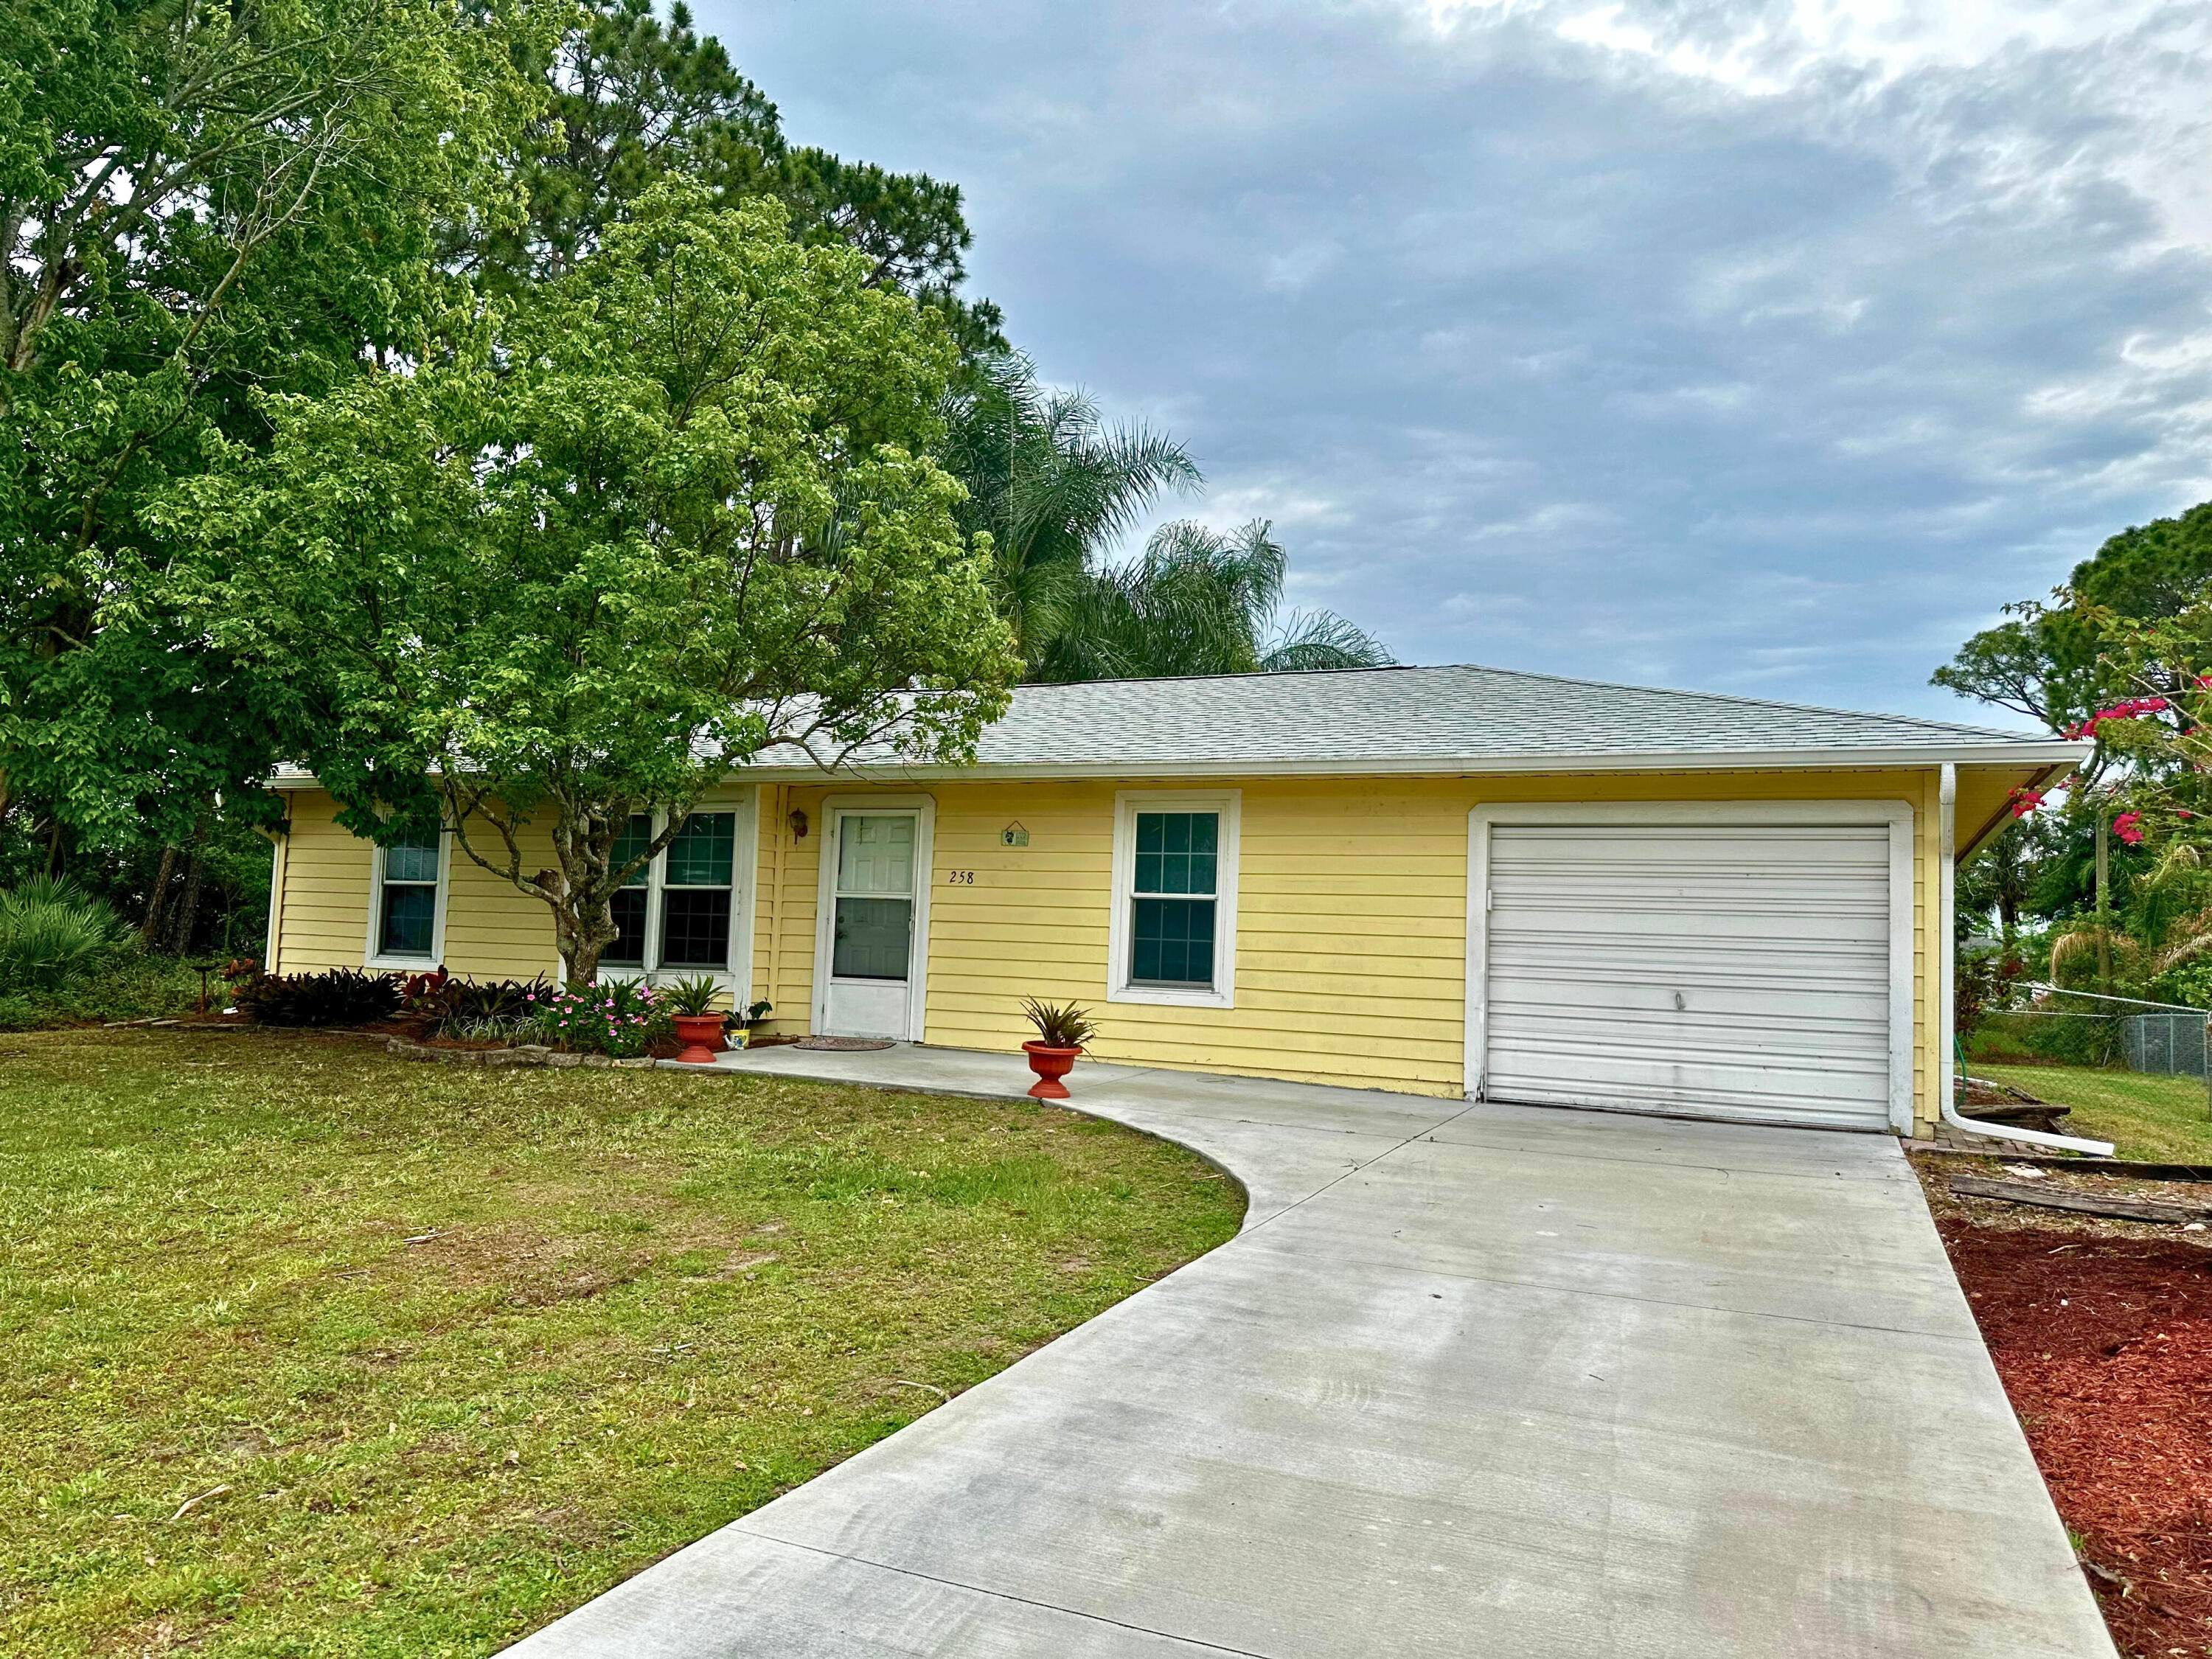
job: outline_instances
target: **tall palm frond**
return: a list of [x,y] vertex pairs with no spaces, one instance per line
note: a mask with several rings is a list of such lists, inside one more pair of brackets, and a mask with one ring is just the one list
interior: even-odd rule
[[1386,650],[1349,621],[1328,611],[1293,612],[1278,625],[1288,557],[1267,520],[1255,520],[1224,534],[1186,520],[1164,526],[1150,538],[1140,556],[1127,564],[1090,574],[1072,592],[1057,630],[1038,658],[1033,678],[1062,683],[1091,678],[1195,676],[1383,665],[1393,660]]
[[1392,665],[1395,659],[1378,641],[1343,616],[1328,611],[1291,611],[1259,659],[1261,669],[1270,672],[1309,672]]
[[1179,443],[1144,426],[1108,428],[1095,402],[1081,393],[1044,390],[1027,357],[1012,352],[973,362],[947,403],[945,463],[970,492],[961,511],[963,529],[991,535],[1000,603],[1025,653],[1033,658],[1061,627],[1085,577],[1107,544],[1132,528],[1161,494],[1197,488],[1202,477]]

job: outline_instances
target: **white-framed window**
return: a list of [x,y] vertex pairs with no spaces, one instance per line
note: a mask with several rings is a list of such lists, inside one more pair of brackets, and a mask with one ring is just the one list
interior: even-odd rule
[[422,970],[438,966],[443,957],[448,856],[444,835],[434,833],[372,847],[370,910],[364,966],[375,969]]
[[[685,978],[701,974],[735,981],[749,976],[750,955],[749,892],[753,842],[753,817],[750,803],[708,803],[691,813],[665,849],[632,877],[612,902],[617,937],[599,957],[603,970]],[[618,835],[612,856],[617,866],[626,862],[652,840],[661,820],[640,813]]]
[[1121,792],[1116,794],[1113,856],[1113,911],[1109,930],[1109,1000],[1230,1008],[1233,1006],[1240,791],[1206,792]]

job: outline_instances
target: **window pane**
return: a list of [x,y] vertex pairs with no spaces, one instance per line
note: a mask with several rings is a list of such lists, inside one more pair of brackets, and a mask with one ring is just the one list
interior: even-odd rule
[[914,891],[914,862],[916,821],[911,815],[852,815],[840,819],[837,890],[842,893],[911,896]]
[[1139,813],[1137,817],[1137,844],[1133,875],[1133,890],[1139,893],[1210,894],[1215,893],[1218,815],[1212,813]]
[[734,842],[734,813],[692,813],[667,848],[666,885],[728,886],[731,882]]
[[1133,900],[1130,981],[1136,984],[1211,988],[1212,984],[1216,902],[1212,899],[1164,899],[1139,897]]
[[[638,814],[630,817],[623,830],[616,837],[611,856],[611,868],[618,869],[648,847],[653,840],[653,825],[650,815]],[[624,885],[644,887],[650,880],[650,867],[643,865]]]
[[387,885],[383,889],[380,952],[385,955],[428,957],[432,951],[436,890],[431,885]]
[[664,965],[726,967],[728,958],[732,894],[725,888],[665,891],[661,961]]
[[385,879],[388,882],[435,883],[438,878],[439,849],[435,840],[421,842],[414,841],[388,844],[383,848]]
[[840,896],[836,901],[832,970],[835,976],[904,981],[908,976],[912,901],[907,898]]
[[617,939],[602,951],[601,962],[612,964],[642,966],[644,963],[648,895],[642,887],[629,885],[614,895],[611,905],[612,919],[620,931]]

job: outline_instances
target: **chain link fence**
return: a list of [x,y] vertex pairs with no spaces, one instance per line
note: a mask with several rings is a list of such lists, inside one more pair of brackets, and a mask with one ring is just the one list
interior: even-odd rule
[[2021,985],[2009,1006],[1987,1013],[1975,1034],[1976,1047],[1996,1059],[2000,1053],[2024,1060],[2123,1068],[2143,1073],[2207,1077],[2207,1010],[2036,984]]

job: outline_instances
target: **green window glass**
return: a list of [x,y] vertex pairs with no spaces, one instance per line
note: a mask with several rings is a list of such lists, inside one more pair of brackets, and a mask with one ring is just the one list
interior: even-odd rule
[[434,951],[440,845],[435,839],[418,839],[387,844],[380,849],[382,868],[379,943],[380,956],[429,959]]
[[1212,988],[1214,975],[1219,814],[1208,812],[1139,812],[1135,815],[1135,847],[1132,902],[1130,984],[1170,988]]
[[721,968],[727,966],[732,908],[732,876],[735,845],[735,813],[692,813],[665,850],[660,958],[662,965]]
[[690,814],[667,848],[665,884],[672,886],[717,886],[727,888],[731,882],[735,837],[735,813],[722,812]]
[[[641,866],[611,901],[611,918],[618,930],[617,939],[602,951],[601,962],[620,966],[643,967],[646,957],[646,939],[651,872],[649,864]],[[653,840],[653,821],[649,814],[632,815],[617,837],[611,855],[611,867],[618,868],[642,853]]]

